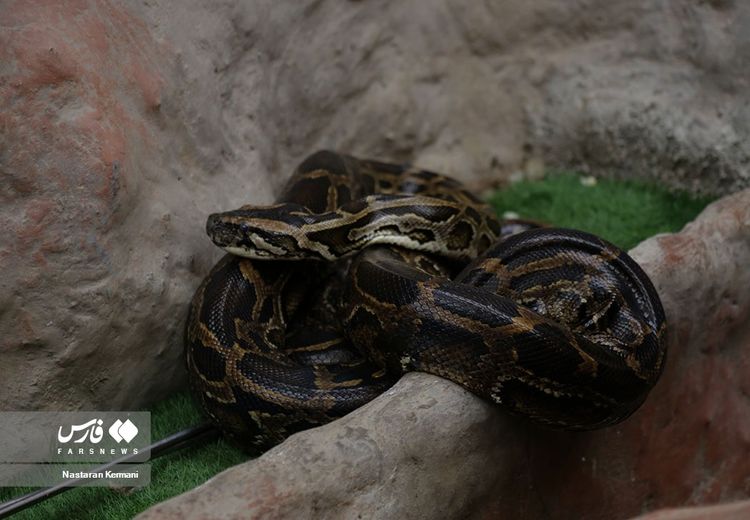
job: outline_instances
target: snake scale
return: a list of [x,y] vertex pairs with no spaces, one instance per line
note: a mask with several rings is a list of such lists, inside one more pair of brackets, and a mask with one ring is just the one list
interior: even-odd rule
[[258,451],[273,446],[295,431],[326,423],[365,404],[394,384],[405,371],[422,371],[446,378],[507,410],[555,428],[582,430],[608,426],[623,420],[639,407],[660,375],[665,359],[665,317],[658,295],[645,273],[623,250],[591,234],[521,221],[499,221],[487,206],[453,179],[433,172],[323,151],[311,155],[299,165],[274,206],[247,206],[208,217],[207,232],[215,244],[230,252],[211,271],[192,299],[186,333],[186,356],[192,390],[210,419],[238,443]]

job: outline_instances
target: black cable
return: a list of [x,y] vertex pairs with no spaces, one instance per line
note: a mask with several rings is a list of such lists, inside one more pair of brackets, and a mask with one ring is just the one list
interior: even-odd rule
[[[125,456],[89,470],[91,472],[104,472],[118,464],[122,464],[130,462],[137,458],[142,458],[144,452],[151,454],[148,460],[153,460],[171,451],[179,450],[196,443],[200,440],[209,441],[219,437],[220,433],[213,425],[207,423],[189,428],[166,437],[144,448],[142,452]],[[83,477],[64,481],[51,487],[40,489],[15,498],[0,504],[0,518],[5,518],[42,501],[46,500],[86,480]]]

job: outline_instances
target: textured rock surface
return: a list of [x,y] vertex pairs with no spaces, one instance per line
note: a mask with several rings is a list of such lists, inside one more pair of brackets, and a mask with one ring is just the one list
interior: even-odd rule
[[139,518],[143,519],[214,518],[391,518],[418,519],[432,517],[459,518],[477,506],[477,498],[492,491],[495,481],[476,468],[499,468],[519,465],[523,453],[517,449],[497,450],[497,443],[516,447],[524,445],[519,432],[507,427],[507,419],[457,385],[426,374],[409,374],[383,396],[336,422],[295,436],[254,461],[225,471],[197,490],[156,506]]
[[750,500],[710,506],[699,506],[661,510],[638,517],[637,520],[747,520],[750,516]]
[[750,5],[742,2],[714,1],[599,0],[471,2],[448,0],[428,5],[418,0],[373,2],[311,1],[284,5],[268,0],[249,2],[206,2],[187,0],[178,11],[168,2],[150,2],[137,8],[153,30],[176,48],[193,100],[185,99],[192,110],[204,115],[219,132],[211,140],[223,139],[224,165],[257,154],[269,170],[286,172],[311,150],[327,147],[400,160],[409,160],[471,180],[492,180],[518,169],[535,170],[541,162],[556,167],[576,166],[592,172],[655,178],[674,186],[728,193],[750,185],[750,176],[744,166],[750,157],[747,76],[736,72],[747,68],[750,57],[745,29],[750,21]]
[[184,383],[180,337],[185,305],[199,279],[219,255],[202,235],[205,214],[247,202],[268,202],[294,164],[320,146],[395,160],[412,160],[476,183],[495,181],[519,169],[537,172],[544,166],[578,166],[596,173],[651,177],[672,185],[725,193],[748,185],[747,77],[748,44],[743,32],[750,6],[740,2],[598,0],[474,3],[449,0],[429,6],[417,0],[364,3],[329,0],[279,4],[270,0],[246,2],[115,2],[86,0],[65,3],[6,0],[0,10],[0,218],[6,230],[0,249],[2,269],[0,300],[0,408],[135,407],[160,398]]
[[452,384],[424,374],[411,374],[369,405],[328,426],[298,434],[260,458],[228,470],[194,491],[151,508],[140,519],[253,517],[272,518],[401,518],[625,518],[665,506],[713,503],[748,497],[750,468],[750,304],[750,270],[750,189],[715,202],[679,234],[657,236],[642,243],[631,252],[647,271],[660,292],[670,324],[670,349],[666,371],[644,406],[633,417],[616,427],[589,433],[549,432],[494,410]]
[[[0,409],[46,408],[129,409],[162,398],[185,382],[182,354],[182,324],[193,290],[218,256],[202,234],[206,213],[240,199],[240,193],[215,188],[227,180],[246,198],[270,200],[267,179],[220,165],[219,145],[202,146],[212,127],[187,108],[173,51],[153,36],[144,21],[127,10],[106,2],[8,2],[0,7],[0,196],[4,238],[0,244],[0,353]],[[244,166],[253,171],[251,160]]]

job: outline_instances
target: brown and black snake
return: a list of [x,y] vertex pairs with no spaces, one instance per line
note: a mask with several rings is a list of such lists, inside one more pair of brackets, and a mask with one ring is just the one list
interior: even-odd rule
[[608,426],[623,420],[639,407],[659,377],[665,360],[665,319],[659,297],[644,271],[621,249],[589,233],[517,221],[498,221],[488,206],[454,180],[432,172],[324,151],[309,156],[297,169],[274,206],[247,206],[208,217],[207,232],[215,244],[230,252],[211,271],[192,299],[186,334],[186,357],[192,389],[209,417],[219,428],[245,446],[263,450],[304,428],[326,423],[363,405],[393,385],[405,371],[421,371],[444,377],[509,411],[556,428],[579,430]]

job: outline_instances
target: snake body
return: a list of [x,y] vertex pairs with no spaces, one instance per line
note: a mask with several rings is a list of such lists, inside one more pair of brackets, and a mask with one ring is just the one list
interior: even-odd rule
[[488,207],[453,179],[428,171],[321,151],[307,158],[297,169],[275,205],[249,206],[209,216],[206,230],[215,243],[229,252],[208,275],[192,299],[186,334],[186,355],[192,389],[208,416],[225,432],[245,446],[264,450],[296,431],[324,423],[348,413],[382,393],[406,371],[422,371],[444,377],[511,412],[559,429],[590,429],[618,423],[638,408],[660,375],[665,358],[665,318],[658,295],[645,273],[626,253],[602,239],[580,231],[542,227],[532,222],[499,222]]

